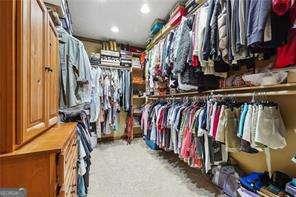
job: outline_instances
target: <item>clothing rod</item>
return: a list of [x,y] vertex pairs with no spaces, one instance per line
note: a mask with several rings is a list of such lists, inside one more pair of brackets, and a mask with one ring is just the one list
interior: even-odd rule
[[148,97],[149,100],[153,100],[164,99],[171,100],[183,98],[190,97],[202,98],[206,98],[210,96],[213,98],[226,97],[236,97],[238,98],[243,97],[262,96],[281,96],[292,95],[296,95],[296,90],[286,90],[282,91],[277,91],[259,92],[255,92],[257,91],[246,93],[227,94],[218,94],[210,93],[212,94],[205,93],[207,94],[194,95],[178,96],[166,97],[150,98]]
[[222,94],[212,95],[212,97],[219,97],[223,96],[230,97],[244,97],[261,96],[280,96],[284,95],[282,96],[291,95],[296,95],[296,90],[286,90],[282,91],[277,91],[261,92],[255,92],[257,91],[250,93],[240,93],[234,94],[236,93],[232,94]]
[[127,70],[131,70],[131,67],[117,66],[102,65],[91,65],[93,66],[97,66],[101,68],[114,69],[119,69],[119,70],[123,69]]

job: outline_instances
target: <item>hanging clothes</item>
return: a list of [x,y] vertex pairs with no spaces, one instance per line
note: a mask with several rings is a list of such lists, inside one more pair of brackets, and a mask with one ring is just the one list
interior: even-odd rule
[[179,101],[157,101],[146,104],[143,110],[141,120],[141,127],[143,130],[145,139],[151,141],[160,148],[168,151],[171,150],[191,166],[203,169],[207,172],[211,169],[212,165],[216,165],[228,161],[228,152],[233,152],[242,151],[250,153],[256,153],[265,148],[280,149],[286,146],[285,134],[286,130],[277,104],[269,102],[239,103],[234,100],[209,98],[205,101],[177,100]]
[[77,146],[78,150],[77,167],[77,196],[86,196],[88,192],[89,184],[89,175],[91,163],[91,153],[93,150],[95,145],[92,145],[91,141],[90,124],[89,106],[85,105],[76,106],[71,108],[64,109],[59,111],[60,118],[62,122],[77,122]]
[[91,108],[91,122],[96,122],[96,130],[100,137],[102,133],[105,134],[110,134],[119,131],[119,114],[122,110],[125,111],[130,111],[131,107],[131,92],[132,94],[131,85],[131,74],[129,70],[123,70],[93,66],[92,71],[92,98],[90,106]]
[[103,95],[102,81],[102,77],[103,71],[98,67],[94,67],[94,65],[91,69],[91,94],[90,113],[90,122],[97,122],[100,115],[100,112]]
[[91,88],[90,84],[91,80],[90,72],[90,64],[89,59],[82,42],[77,39],[64,30],[62,27],[57,27],[57,32],[58,30],[60,45],[59,43],[60,65],[61,69],[60,76],[60,108],[62,109],[71,107],[76,106],[83,103],[89,103],[91,99],[90,96],[91,92]]
[[[157,94],[161,94],[169,91],[168,87],[177,90],[185,91],[194,90],[205,90],[214,88],[216,87],[204,85],[208,82],[215,82],[216,80],[213,76],[220,78],[226,78],[229,70],[238,68],[237,65],[243,65],[253,61],[264,54],[269,57],[275,54],[276,48],[278,52],[276,60],[276,68],[280,68],[293,65],[294,59],[292,53],[294,46],[294,34],[290,33],[289,39],[286,39],[288,34],[288,30],[295,19],[293,14],[295,10],[296,4],[288,1],[283,5],[277,1],[267,0],[248,0],[244,1],[232,0],[208,0],[193,14],[182,18],[181,22],[153,47],[148,53],[148,57],[146,65],[147,69],[146,72],[149,83],[149,92]],[[195,76],[199,72],[206,76],[211,76],[211,78],[200,78]],[[161,84],[165,90],[160,91],[158,88]],[[281,11],[281,5],[285,7]],[[281,16],[276,16],[277,12]]]

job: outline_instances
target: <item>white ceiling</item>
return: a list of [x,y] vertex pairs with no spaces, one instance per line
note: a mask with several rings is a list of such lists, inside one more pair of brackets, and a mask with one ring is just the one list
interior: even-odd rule
[[[151,25],[156,18],[165,18],[177,0],[68,0],[73,24],[74,35],[95,39],[115,39],[121,42],[137,46],[144,46],[145,43],[148,37],[148,33]],[[145,15],[140,12],[141,6],[146,2],[150,8],[150,13]],[[118,26],[119,32],[114,34],[110,29],[113,25]]]

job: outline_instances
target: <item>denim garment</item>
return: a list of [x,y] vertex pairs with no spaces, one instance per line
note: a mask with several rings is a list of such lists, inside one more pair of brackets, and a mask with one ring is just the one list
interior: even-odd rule
[[171,48],[174,35],[174,31],[171,31],[168,36],[166,40],[166,45],[164,53],[165,55],[165,59],[164,63],[165,62],[163,66],[163,75],[165,76],[169,76],[170,70],[170,58],[172,51],[172,49]]
[[244,126],[245,121],[248,110],[248,108],[249,108],[247,103],[245,103],[242,108],[241,114],[239,122],[239,127],[237,135],[239,138],[242,138],[243,134]]
[[59,47],[60,61],[60,67],[61,71],[60,78],[60,82],[61,86],[60,91],[60,108],[66,108],[75,106],[90,101],[90,90],[89,86],[90,78],[90,63],[87,54],[81,41],[68,34],[63,28],[59,27],[57,29],[59,35],[60,43]]
[[78,175],[77,182],[77,193],[78,197],[85,197],[87,196],[86,191],[85,185],[84,181],[83,176]]
[[122,105],[124,110],[126,111],[130,111],[131,107],[131,99],[132,89],[131,72],[129,71],[121,71],[120,76],[120,84],[122,92]]
[[178,142],[177,132],[178,132],[176,128],[175,129],[174,125],[177,121],[177,119],[178,121],[177,116],[180,110],[181,106],[177,106],[174,110],[171,117],[172,118],[171,121],[171,132],[173,144],[174,149],[174,153],[177,154],[178,152],[177,146]]
[[102,87],[100,82],[102,71],[99,67],[95,68],[92,68],[91,71],[91,92],[90,111],[90,122],[97,122],[98,118],[100,115],[100,111],[101,99],[103,95],[103,92]]
[[250,0],[249,5],[248,23],[247,32],[247,40],[248,46],[253,44],[255,43],[262,42],[263,40],[264,35],[264,31],[266,24],[268,16],[270,13],[272,0]]
[[[211,45],[210,44],[211,32],[211,28],[210,23],[211,25],[211,20],[212,18],[216,0],[210,0],[208,3],[208,10],[207,15],[205,28],[203,41],[202,50],[202,60],[208,60],[211,51],[210,49]],[[204,20],[206,19],[201,19]]]
[[66,106],[75,105],[79,102],[78,101],[75,95],[76,84],[74,82],[75,74],[74,76],[73,69],[68,69],[68,62],[69,58],[68,53],[69,44],[68,46],[69,40],[69,34],[62,28],[57,28],[59,35],[60,44],[59,45],[60,66],[61,71],[60,78],[60,107],[62,108],[66,108]]
[[222,166],[219,175],[219,179],[218,183],[219,185],[227,195],[234,197],[238,196],[237,191],[237,190],[240,186],[239,185],[239,174],[238,174],[233,166]]
[[219,42],[219,38],[218,33],[219,35],[218,28],[218,17],[220,12],[221,14],[221,7],[220,0],[216,0],[214,3],[213,14],[210,21],[210,52],[211,53],[207,52],[206,56],[211,57],[212,60],[218,60],[219,50],[219,46],[218,48]]
[[82,142],[81,143],[81,139],[79,135],[77,138],[78,150],[78,164],[77,162],[78,168],[78,175],[83,176],[86,172],[86,167],[87,165],[84,159],[87,155]]
[[[199,130],[204,131],[203,132],[203,133],[206,132],[206,124],[207,120],[206,107],[204,107],[200,113],[199,118]],[[201,133],[200,131],[199,132]]]
[[90,136],[88,132],[88,131],[85,130],[81,124],[78,124],[77,131],[77,132],[81,139],[81,141],[84,146],[85,152],[86,150],[87,155],[91,155],[90,154],[93,150],[92,146],[91,145]]
[[239,1],[233,0],[231,0],[231,9],[232,15],[231,13],[232,18],[231,23],[231,42],[232,52],[234,53],[238,52],[238,50],[236,46],[237,40],[237,39],[240,40],[240,36],[239,31],[240,33],[239,24]]
[[79,82],[80,81],[85,84],[81,85],[83,86],[79,86],[78,93],[78,94],[81,99],[82,103],[90,103],[91,99],[91,67],[88,55],[85,49],[83,44],[79,40],[79,62],[78,64],[79,76],[77,81]]
[[190,37],[190,33],[192,26],[192,19],[183,17],[180,25],[176,31],[175,37],[176,37],[174,42],[176,42],[174,53],[174,64],[173,71],[172,71],[174,74],[181,73],[184,71],[185,67],[185,63],[186,63],[190,48],[191,41]]
[[89,105],[87,104],[82,104],[70,108],[59,110],[59,116],[61,121],[64,122],[74,122],[83,121],[87,121],[87,115],[88,117],[87,110],[89,109]]
[[126,111],[130,111],[131,107],[131,102],[132,86],[131,73],[129,71],[125,71],[124,73],[125,77],[125,80],[123,81],[125,84],[125,98],[126,102],[125,105],[125,109]]

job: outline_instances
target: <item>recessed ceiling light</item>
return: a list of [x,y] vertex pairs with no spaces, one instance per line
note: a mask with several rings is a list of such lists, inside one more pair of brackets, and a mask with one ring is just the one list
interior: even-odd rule
[[149,8],[148,4],[143,4],[140,11],[142,12],[140,13],[147,14],[150,12],[150,8]]
[[115,33],[118,33],[119,32],[119,28],[116,26],[112,26],[110,30]]

